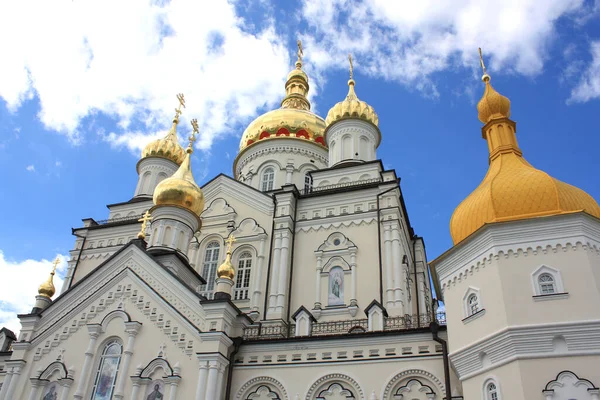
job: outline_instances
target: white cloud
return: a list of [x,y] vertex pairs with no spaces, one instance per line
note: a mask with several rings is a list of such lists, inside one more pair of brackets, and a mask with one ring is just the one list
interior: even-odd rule
[[27,171],[31,172],[35,172],[35,167],[32,163],[32,165],[28,165],[26,168]]
[[575,88],[571,91],[571,95],[568,102],[585,102],[593,99],[600,98],[600,40],[592,42],[590,46],[590,51],[592,56],[592,60],[588,66],[578,75],[582,77]]
[[62,165],[61,161],[56,161],[55,164],[56,167],[61,167]]
[[[3,252],[0,249],[0,274],[3,278],[0,281],[0,328],[5,327],[11,330],[17,334],[20,330],[20,323],[16,315],[30,313],[35,303],[35,297],[38,293],[38,286],[47,279],[53,267],[53,260],[33,260],[15,261],[6,259]],[[63,277],[67,266],[66,257],[62,255],[57,255],[60,260],[54,280],[54,284],[58,295],[62,287]]]
[[406,84],[432,96],[438,95],[432,75],[440,71],[458,67],[466,67],[475,70],[479,67],[477,48],[483,47],[490,70],[501,69],[529,76],[533,76],[541,72],[547,57],[546,49],[554,34],[556,21],[563,16],[573,16],[585,6],[583,0],[514,0],[492,1],[471,0],[439,1],[432,0],[410,1],[380,0],[368,1],[329,0],[303,0],[302,16],[311,27],[312,33],[306,38],[308,48],[307,57],[319,68],[340,67],[347,68],[346,56],[349,52],[353,53],[361,72]]
[[[146,132],[152,136],[165,133],[176,105],[175,93],[184,92],[187,102],[180,132],[186,136],[190,129],[186,119],[197,118],[202,125],[197,147],[208,150],[216,134],[227,132],[237,123],[244,122],[264,105],[275,105],[284,95],[283,83],[291,64],[290,51],[282,46],[282,41],[268,20],[257,33],[244,32],[245,21],[237,15],[233,4],[224,0],[205,2],[182,0],[163,2],[140,0],[121,1],[113,0],[80,1],[60,0],[49,2],[40,0],[33,3],[3,2],[0,8],[0,37],[11,37],[0,42],[0,54],[10,54],[0,65],[0,97],[4,98],[10,110],[16,112],[25,100],[37,95],[40,105],[39,118],[46,127],[66,134],[74,143],[86,138],[82,120],[100,113],[113,118],[123,131],[108,135],[104,138],[117,145],[138,149],[147,141]],[[29,25],[36,29],[21,29]]]

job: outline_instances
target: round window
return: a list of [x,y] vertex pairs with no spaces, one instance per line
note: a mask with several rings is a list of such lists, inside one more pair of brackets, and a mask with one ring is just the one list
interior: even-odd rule
[[334,238],[333,244],[336,246],[340,245],[341,241],[340,243],[340,239],[336,238],[335,240]]

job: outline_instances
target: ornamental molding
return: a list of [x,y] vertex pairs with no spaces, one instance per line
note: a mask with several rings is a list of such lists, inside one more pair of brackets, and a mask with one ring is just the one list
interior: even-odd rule
[[260,192],[248,185],[233,179],[224,175],[219,176],[202,187],[206,203],[210,204],[215,199],[220,197],[228,199],[234,199],[268,216],[272,216],[274,211],[274,206],[270,196]]
[[364,392],[356,380],[347,375],[338,373],[326,375],[320,378],[312,385],[308,391],[306,398],[312,400],[316,394],[316,391],[321,388],[324,384],[331,383],[342,382],[350,385],[357,395],[357,399],[364,400],[365,398]]
[[[450,358],[459,378],[463,380],[476,376],[516,360],[550,358],[589,355],[600,355],[600,319],[549,324],[513,326],[505,328],[481,339],[475,343],[452,352]],[[558,339],[565,342],[567,346],[558,346]]]
[[281,400],[288,400],[288,396],[286,391],[283,385],[276,379],[271,377],[265,376],[260,376],[251,379],[242,386],[239,390],[236,395],[236,399],[245,399],[251,390],[256,388],[262,384],[272,385],[276,389],[278,390],[282,397]]
[[299,221],[297,224],[296,232],[303,232],[307,233],[312,232],[326,231],[332,229],[338,229],[341,227],[345,228],[357,226],[364,226],[371,225],[377,222],[375,217],[366,217],[364,218],[357,218],[352,220],[342,221],[331,221],[331,219],[325,219],[322,221],[315,219],[304,221]]
[[486,225],[482,228],[463,244],[459,244],[432,262],[431,266],[435,268],[442,291],[448,290],[480,269],[490,265],[502,257],[506,259],[569,251],[587,251],[600,255],[600,220],[583,213],[572,214]]
[[[268,145],[267,147],[260,149],[250,149],[238,160],[236,167],[236,176],[242,175],[242,169],[249,163],[257,158],[270,155],[274,153],[300,154],[317,160],[322,163],[325,168],[328,164],[328,152],[326,148],[322,148],[320,152],[307,148],[306,144],[312,142],[301,141],[297,141],[297,143],[279,144],[272,141],[265,141]],[[319,143],[314,143],[310,146],[316,145],[322,147]],[[260,144],[264,142],[256,142]]]
[[395,387],[399,384],[399,382],[406,378],[418,378],[416,377],[424,378],[430,381],[435,384],[437,389],[442,393],[442,397],[446,395],[445,387],[440,380],[433,374],[427,371],[419,369],[408,369],[397,374],[390,379],[384,390],[382,394],[382,400],[392,399],[392,392]]

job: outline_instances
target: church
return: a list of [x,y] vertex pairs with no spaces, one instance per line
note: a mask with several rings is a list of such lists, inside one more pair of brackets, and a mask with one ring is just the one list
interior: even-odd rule
[[[5,327],[0,332],[0,400],[190,400],[423,400],[427,399],[508,400],[600,400],[600,206],[590,195],[539,170],[526,161],[518,144],[509,99],[494,90],[482,60],[484,91],[477,108],[489,154],[489,169],[480,185],[457,207],[449,223],[454,246],[433,261],[427,259],[424,240],[411,224],[397,172],[385,169],[377,154],[383,135],[375,109],[357,96],[351,65],[347,96],[329,110],[325,119],[311,111],[308,76],[303,69],[301,46],[295,68],[288,74],[281,106],[256,118],[243,133],[231,176],[220,174],[200,188],[192,175],[191,156],[198,124],[184,130],[178,123],[186,101],[182,94],[169,133],[145,147],[136,166],[139,178],[131,199],[108,205],[107,220],[83,219],[83,225],[72,230],[75,240],[62,290],[58,296],[53,283],[54,270],[40,287],[32,312],[19,316],[22,328],[17,336]],[[191,131],[188,147],[180,146],[179,136]]]

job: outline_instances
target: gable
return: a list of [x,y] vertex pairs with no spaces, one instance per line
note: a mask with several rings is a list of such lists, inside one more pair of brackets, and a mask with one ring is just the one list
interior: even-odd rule
[[248,215],[243,210],[248,209],[260,212],[265,215],[272,215],[274,208],[272,197],[261,192],[243,183],[237,181],[225,175],[221,174],[202,187],[202,189],[205,199],[205,204],[209,205],[215,200],[219,198],[225,199],[230,206],[234,208],[239,215]]

